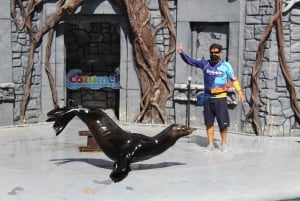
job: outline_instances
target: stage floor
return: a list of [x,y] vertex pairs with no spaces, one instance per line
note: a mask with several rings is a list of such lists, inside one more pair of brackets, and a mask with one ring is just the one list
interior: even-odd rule
[[[1,175],[0,186],[0,201],[129,201],[244,201],[272,201],[300,197],[300,137],[266,137],[248,136],[230,132],[228,140],[230,146],[228,152],[221,152],[218,148],[211,152],[205,152],[206,140],[206,135],[203,129],[198,129],[190,136],[179,139],[175,145],[162,154],[154,158],[130,165],[132,170],[124,180],[118,183],[112,182],[109,177],[112,168],[113,162],[101,152],[93,153],[85,153],[79,152],[79,147],[86,145],[86,137],[78,135],[78,130],[87,130],[85,125],[78,119],[74,119],[60,135],[56,137],[50,123],[34,125],[27,125],[22,127],[0,128],[0,171]],[[163,129],[161,126],[129,125],[119,125],[128,130],[153,135]],[[216,145],[220,143],[219,135],[216,131],[215,138]]]

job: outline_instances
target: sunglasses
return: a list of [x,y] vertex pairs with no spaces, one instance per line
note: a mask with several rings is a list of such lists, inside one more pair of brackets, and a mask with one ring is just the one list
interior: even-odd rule
[[219,51],[210,51],[211,56],[212,55],[215,54],[219,54],[221,52]]

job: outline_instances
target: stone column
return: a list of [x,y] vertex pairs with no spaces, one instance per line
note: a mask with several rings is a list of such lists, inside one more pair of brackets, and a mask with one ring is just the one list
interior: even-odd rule
[[0,33],[0,69],[1,67],[0,79],[0,126],[13,125],[13,115],[14,89],[14,85],[12,82],[12,67],[11,36],[11,29],[10,6],[10,1],[2,1],[0,8],[0,22],[1,26]]

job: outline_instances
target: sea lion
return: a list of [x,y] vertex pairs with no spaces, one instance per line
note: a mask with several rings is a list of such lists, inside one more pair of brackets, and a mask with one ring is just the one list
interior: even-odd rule
[[137,133],[132,133],[125,131],[121,128],[104,112],[100,109],[88,107],[74,108],[57,108],[47,113],[48,117],[47,122],[55,121],[53,127],[56,132],[56,135],[59,135],[71,120],[76,116],[80,118],[87,126],[91,132],[96,142],[101,149],[109,158],[115,162],[110,177],[114,182],[118,182],[124,179],[128,174],[130,170],[130,165],[131,163],[149,159],[162,153],[172,146],[181,137],[191,134],[196,129],[187,127],[183,125],[175,124],[170,125],[155,136],[151,137]]

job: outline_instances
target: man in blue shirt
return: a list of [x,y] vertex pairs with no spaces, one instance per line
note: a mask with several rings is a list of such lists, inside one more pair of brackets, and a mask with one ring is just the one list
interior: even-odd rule
[[206,130],[208,138],[208,142],[207,151],[212,151],[214,148],[214,144],[213,140],[214,134],[214,122],[216,117],[219,127],[221,138],[221,150],[225,152],[228,147],[227,142],[227,127],[229,127],[229,114],[227,106],[227,98],[228,80],[231,81],[233,86],[238,93],[238,99],[243,102],[245,99],[243,94],[242,89],[234,73],[231,65],[226,61],[222,59],[222,45],[214,43],[210,47],[210,60],[198,59],[194,59],[190,57],[183,52],[183,46],[181,43],[178,47],[177,50],[184,62],[188,64],[197,68],[202,68],[204,75],[204,89],[205,93],[210,95],[210,97],[204,104],[204,121],[206,126]]

